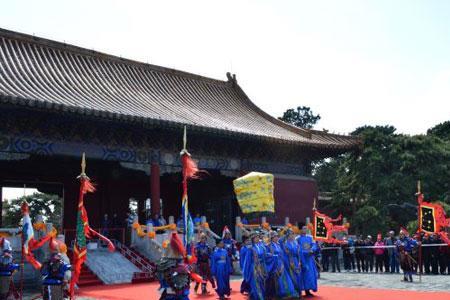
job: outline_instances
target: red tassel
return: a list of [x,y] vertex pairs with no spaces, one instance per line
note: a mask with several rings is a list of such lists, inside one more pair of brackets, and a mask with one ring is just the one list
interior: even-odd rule
[[182,156],[182,162],[183,174],[183,178],[188,179],[193,179],[198,178],[197,174],[199,170],[197,165],[195,161],[191,158],[189,154],[184,153]]
[[186,256],[186,251],[183,245],[183,243],[176,232],[172,232],[171,238],[170,241],[171,248],[175,251],[179,253],[178,254],[184,257]]
[[89,192],[95,192],[95,186],[91,183],[89,179],[85,178],[82,178],[81,182],[82,186],[82,193],[85,194]]
[[25,254],[25,259],[32,265],[34,269],[39,270],[41,269],[42,265],[35,259],[33,254],[30,252],[27,254]]
[[96,236],[100,239],[108,244],[108,249],[111,253],[112,252],[115,250],[115,247],[113,243],[106,237],[95,231],[89,227],[90,236]]
[[203,279],[202,278],[199,274],[192,272],[191,271],[190,276],[195,282],[200,283],[204,283]]
[[[70,291],[71,299],[74,299],[75,289],[75,285],[78,281],[81,271],[82,264],[83,264],[86,258],[86,256],[81,257],[83,258],[76,258],[74,257],[74,261],[75,261],[73,271],[74,269],[70,283]],[[74,256],[77,255],[74,252]]]

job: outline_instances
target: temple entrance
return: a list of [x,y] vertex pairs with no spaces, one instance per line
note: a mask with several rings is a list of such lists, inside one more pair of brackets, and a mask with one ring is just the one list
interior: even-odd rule
[[[239,213],[238,205],[233,190],[232,182],[235,178],[222,175],[219,170],[207,170],[208,174],[203,175],[202,179],[190,181],[188,190],[189,202],[189,209],[193,218],[198,214],[206,217],[211,229],[219,235],[225,225],[233,227],[235,222],[235,218]],[[180,217],[181,209],[182,186],[181,185],[181,173],[172,173],[161,176],[161,197],[163,200],[164,213],[165,217],[172,215],[175,217],[175,221]]]

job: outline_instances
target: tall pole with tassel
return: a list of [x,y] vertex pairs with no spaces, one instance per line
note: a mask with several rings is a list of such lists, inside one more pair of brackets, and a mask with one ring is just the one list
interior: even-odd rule
[[[420,227],[418,231],[419,232],[419,236],[418,234],[419,240],[419,248],[418,259],[419,277],[419,281],[421,284],[422,280],[422,237],[420,233]],[[419,179],[417,182],[417,191],[416,196],[419,197],[421,196],[421,182]],[[418,226],[420,223],[420,205],[418,205],[418,212],[417,214],[419,219],[418,222]]]

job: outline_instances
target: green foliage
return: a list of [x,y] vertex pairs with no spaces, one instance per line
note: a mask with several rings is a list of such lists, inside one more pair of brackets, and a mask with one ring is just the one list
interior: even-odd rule
[[61,229],[62,211],[62,199],[55,195],[40,193],[34,193],[34,194],[3,202],[3,209],[5,213],[3,224],[4,227],[17,227],[21,221],[22,217],[21,209],[21,205],[24,199],[28,202],[30,210],[30,216],[33,220],[38,215],[42,215],[45,221],[53,224],[56,229]]
[[412,136],[397,134],[393,126],[365,126],[355,130],[352,134],[361,137],[363,144],[363,149],[358,153],[351,153],[318,165],[315,171],[315,176],[321,191],[332,192],[333,199],[326,208],[334,214],[343,213],[352,222],[352,231],[374,234],[379,231],[384,232],[390,229],[398,230],[399,226],[405,226],[417,217],[415,208],[417,204],[415,194],[417,180],[421,180],[425,199],[431,201],[439,200],[450,205],[450,141],[431,134]]
[[300,106],[295,109],[289,109],[284,112],[283,116],[278,119],[298,127],[310,129],[321,119],[320,115],[316,115],[311,111],[310,107]]
[[433,135],[445,140],[450,141],[450,121],[446,121],[435,126],[427,131],[427,135]]

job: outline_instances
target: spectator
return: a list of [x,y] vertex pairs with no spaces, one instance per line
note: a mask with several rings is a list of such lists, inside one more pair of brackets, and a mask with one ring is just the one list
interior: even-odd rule
[[346,236],[345,235],[343,239],[344,243],[342,245],[343,256],[344,266],[345,271],[350,272],[351,268],[351,259],[350,246],[349,244]]
[[359,273],[362,271],[363,273],[365,270],[365,249],[357,248],[360,247],[365,246],[365,244],[362,238],[362,236],[359,236],[356,241],[355,244],[356,249],[355,250],[355,255],[357,268]]
[[[374,260],[374,249],[372,248],[366,248],[365,251],[365,263],[366,261],[365,268],[365,272],[373,272]],[[368,235],[367,238],[364,243],[366,247],[370,247],[374,246],[374,242],[372,240],[372,236]]]
[[201,222],[201,218],[200,213],[199,215],[198,212],[193,220],[193,222],[195,227],[200,226]]
[[153,226],[157,227],[159,226],[163,226],[160,223],[160,218],[158,214],[155,214],[152,220]]
[[167,223],[164,217],[164,216],[161,215],[159,219],[160,226],[164,226],[168,224]]
[[104,217],[101,223],[101,234],[107,237],[109,234],[110,222],[109,217],[108,219],[108,214],[104,214]]
[[392,246],[388,248],[387,248],[390,270],[391,273],[398,273],[400,272],[399,263],[399,256],[398,252],[397,247],[395,247],[397,239],[395,237],[395,233],[394,231],[390,231],[388,236],[385,241],[385,245],[388,246]]
[[[431,247],[424,246],[426,247],[422,247],[422,254],[424,269],[424,273],[426,274],[430,274],[431,272],[431,251],[430,253]],[[422,244],[425,245],[431,244],[430,238],[428,234],[425,234],[422,240]]]
[[351,269],[354,273],[356,271],[355,264],[355,243],[352,237],[350,237],[349,236],[348,241],[350,252],[350,257]]
[[[437,275],[439,274],[438,268],[439,264],[439,247],[428,247],[430,248],[431,260],[431,270],[432,274]],[[438,241],[435,234],[431,234],[430,239],[430,243],[432,244],[436,244],[439,242]]]
[[322,264],[323,272],[328,272],[329,268],[329,262],[330,252],[328,251],[332,251],[326,248],[330,247],[328,243],[324,242],[322,244]]
[[112,218],[110,227],[113,229],[112,232],[112,237],[117,240],[121,240],[121,234],[120,230],[122,227],[122,225],[116,213],[114,213]]
[[248,221],[245,216],[241,218],[241,223],[245,225],[248,225],[249,222]]
[[336,269],[339,272],[341,272],[340,268],[339,257],[338,252],[339,254],[339,244],[335,243],[331,244],[330,246],[333,248],[328,251],[330,251],[331,265],[333,274],[335,271],[336,273]]
[[383,265],[384,255],[385,249],[383,248],[385,244],[384,245],[381,234],[378,234],[377,239],[376,243],[375,241],[375,246],[376,248],[374,249],[375,259],[375,271],[377,274],[379,270],[381,274],[383,271]]

